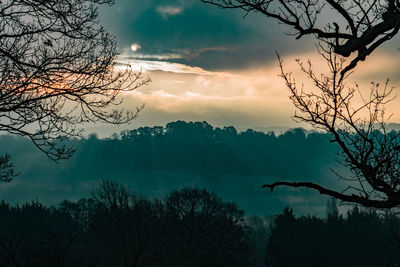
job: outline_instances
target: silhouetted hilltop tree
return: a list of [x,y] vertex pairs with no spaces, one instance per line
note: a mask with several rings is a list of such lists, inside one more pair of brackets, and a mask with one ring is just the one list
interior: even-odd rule
[[177,122],[172,122],[167,124],[165,128],[165,132],[168,136],[168,134],[173,135],[177,137],[185,137],[185,140],[189,139],[190,141],[190,138],[196,139],[196,137],[201,137],[201,139],[212,138],[213,134],[213,127],[206,122],[205,121],[201,122],[195,122],[175,121]]

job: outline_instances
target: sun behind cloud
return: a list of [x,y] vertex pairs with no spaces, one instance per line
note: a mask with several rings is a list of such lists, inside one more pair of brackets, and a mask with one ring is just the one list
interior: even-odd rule
[[133,52],[136,52],[141,49],[141,45],[137,43],[132,43],[130,47]]

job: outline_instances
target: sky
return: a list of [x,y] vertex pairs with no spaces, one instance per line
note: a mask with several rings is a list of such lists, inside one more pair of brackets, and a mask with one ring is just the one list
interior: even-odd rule
[[[312,37],[304,37],[299,40],[286,34],[291,29],[259,14],[251,13],[247,15],[241,10],[222,9],[203,3],[199,0],[145,0],[141,1],[117,0],[114,5],[100,7],[100,22],[108,32],[115,36],[118,44],[118,62],[122,64],[130,64],[134,69],[143,71],[152,81],[149,85],[141,87],[134,92],[124,96],[123,107],[132,109],[145,103],[145,107],[138,119],[131,124],[118,128],[108,125],[89,125],[86,132],[94,132],[106,136],[116,131],[144,126],[164,125],[169,122],[178,120],[197,121],[206,121],[215,126],[233,125],[240,130],[250,128],[262,130],[281,130],[293,127],[306,127],[293,121],[292,116],[295,110],[289,99],[289,94],[282,79],[278,77],[279,71],[275,50],[279,52],[288,71],[292,71],[303,82],[294,60],[298,58],[305,60],[312,59],[315,69],[325,71],[327,66],[318,55]],[[400,58],[398,49],[399,37],[378,49],[366,61],[359,65],[351,83],[358,82],[367,93],[371,81],[383,82],[389,77],[395,87],[399,81]],[[399,103],[397,99],[388,105],[389,112],[393,113],[391,120],[400,123],[400,112],[395,112]]]

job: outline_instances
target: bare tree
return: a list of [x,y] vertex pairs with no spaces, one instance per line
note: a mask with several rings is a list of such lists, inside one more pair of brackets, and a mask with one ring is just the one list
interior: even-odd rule
[[[288,34],[293,35],[298,39],[305,35],[314,35],[316,39],[325,44],[336,53],[344,57],[352,57],[352,61],[342,68],[341,73],[342,78],[349,71],[355,68],[358,62],[363,61],[379,46],[396,35],[400,28],[400,0],[200,0],[203,2],[215,5],[221,8],[240,8],[247,12],[257,12],[276,20],[281,23],[289,26],[294,30]],[[335,20],[329,22],[329,17]]]
[[377,208],[391,208],[400,205],[400,132],[388,131],[386,121],[390,115],[385,114],[385,104],[393,99],[393,87],[389,87],[389,80],[383,85],[372,82],[368,97],[363,97],[362,91],[357,84],[353,87],[349,86],[344,79],[340,79],[340,73],[343,69],[344,59],[331,51],[324,51],[323,55],[329,64],[330,68],[330,75],[318,74],[313,71],[310,60],[306,66],[298,59],[298,63],[301,70],[311,79],[317,90],[305,90],[303,87],[299,88],[291,74],[284,71],[281,58],[280,61],[281,75],[290,91],[293,104],[299,112],[294,115],[294,119],[300,122],[307,122],[315,128],[325,130],[333,136],[331,142],[337,143],[340,149],[340,158],[339,162],[351,171],[353,177],[341,177],[351,182],[346,191],[352,191],[351,195],[328,189],[316,184],[308,182],[278,182],[263,186],[273,190],[278,186],[304,187],[318,190],[322,194],[328,195],[347,202],[357,203],[365,206]]
[[[320,54],[329,65],[329,74],[314,73],[310,60],[306,64],[297,59],[300,69],[311,81],[315,88],[312,89],[297,85],[292,75],[284,70],[282,61],[278,55],[281,74],[290,92],[290,97],[297,111],[293,118],[299,122],[305,122],[316,128],[329,132],[332,136],[332,141],[339,146],[339,162],[351,171],[351,176],[342,178],[349,181],[349,186],[342,192],[329,189],[318,184],[310,182],[292,182],[282,181],[264,185],[272,191],[278,186],[299,187],[317,190],[322,194],[347,202],[355,203],[374,208],[392,208],[400,205],[400,132],[388,131],[386,122],[390,116],[385,113],[385,105],[394,98],[388,81],[383,85],[373,82],[366,98],[357,84],[352,87],[347,84],[347,80],[359,61],[365,60],[377,47],[397,34],[400,27],[400,2],[396,0],[375,1],[361,0],[324,1],[320,0],[202,0],[204,2],[213,4],[225,8],[241,8],[247,12],[256,11],[292,27],[299,38],[307,34],[314,34],[319,42],[317,47]],[[320,18],[325,12],[334,11],[338,16],[331,16],[337,20],[321,26]],[[346,61],[350,57],[350,64]],[[352,57],[353,52],[358,53]]]
[[[141,107],[129,112],[114,107],[122,102],[120,94],[125,91],[131,91],[149,82],[140,72],[133,72],[130,66],[117,66],[115,60],[117,55],[115,38],[106,32],[98,23],[97,4],[112,4],[114,0],[6,0],[0,2],[0,131],[27,137],[51,159],[56,161],[70,157],[73,152],[71,147],[63,145],[61,141],[68,137],[80,136],[82,123],[99,121],[114,124],[126,123],[136,118]],[[8,181],[15,175],[9,162],[9,156],[5,155],[0,160],[0,167],[6,166],[5,171],[0,176],[0,180]]]

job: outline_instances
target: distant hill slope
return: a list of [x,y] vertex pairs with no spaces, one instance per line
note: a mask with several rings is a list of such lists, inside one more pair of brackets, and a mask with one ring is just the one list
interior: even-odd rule
[[337,147],[329,142],[329,136],[323,133],[307,132],[301,129],[293,129],[277,136],[273,133],[266,133],[250,130],[239,132],[233,127],[215,128],[205,122],[191,122],[177,121],[169,123],[164,127],[144,127],[115,134],[111,139],[98,139],[95,134],[86,139],[68,140],[77,149],[72,158],[57,164],[49,160],[30,144],[28,140],[11,136],[0,136],[0,150],[11,154],[17,169],[23,173],[9,184],[0,185],[0,196],[10,201],[23,201],[37,198],[48,203],[56,203],[65,198],[79,198],[101,179],[112,179],[124,182],[134,190],[146,195],[160,196],[176,188],[188,185],[213,189],[225,199],[237,202],[251,213],[261,213],[279,212],[284,205],[296,205],[304,209],[319,209],[326,204],[310,201],[310,198],[323,199],[317,195],[304,191],[289,192],[281,189],[272,194],[261,188],[261,184],[280,179],[317,181],[327,185],[334,185],[337,179],[330,171],[330,167],[339,168],[333,157]]

